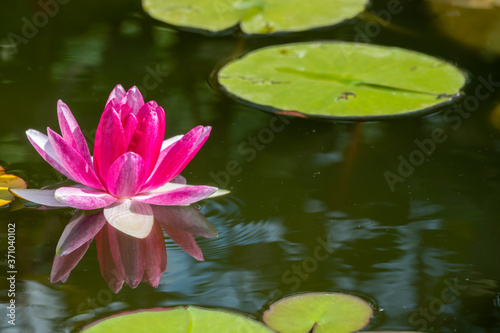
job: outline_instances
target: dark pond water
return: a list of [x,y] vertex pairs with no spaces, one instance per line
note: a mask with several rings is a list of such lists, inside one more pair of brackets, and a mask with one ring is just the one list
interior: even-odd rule
[[[135,290],[125,287],[116,295],[110,292],[100,273],[94,243],[65,284],[50,284],[49,277],[56,244],[73,212],[69,210],[37,211],[35,205],[16,212],[0,210],[1,295],[0,329],[6,332],[71,332],[96,319],[125,310],[188,304],[235,309],[259,318],[269,303],[285,295],[309,291],[344,291],[359,295],[371,301],[377,309],[371,330],[434,330],[440,332],[500,332],[498,281],[500,277],[499,207],[500,197],[500,130],[491,125],[491,116],[499,104],[498,86],[486,88],[483,81],[500,81],[499,64],[496,56],[468,48],[436,30],[434,18],[423,2],[404,2],[405,10],[392,17],[391,24],[366,31],[370,18],[352,20],[339,27],[290,36],[242,39],[236,35],[215,38],[171,30],[146,17],[138,1],[72,2],[60,5],[59,12],[13,52],[7,47],[0,48],[0,96],[1,102],[0,165],[27,180],[30,187],[37,188],[63,180],[38,155],[23,134],[26,129],[57,128],[56,99],[63,99],[71,108],[88,137],[92,137],[109,91],[117,84],[140,86],[147,100],[154,99],[167,111],[167,137],[183,133],[199,124],[214,126],[210,138],[183,174],[192,185],[214,183],[231,190],[231,195],[203,202],[198,206],[219,231],[217,239],[198,239],[206,260],[199,263],[167,239],[168,267],[157,290],[142,282]],[[288,118],[275,119],[273,115],[241,106],[212,90],[207,82],[213,69],[234,56],[265,45],[319,39],[356,40],[417,50],[449,60],[471,74],[466,93],[470,96],[488,92],[488,96],[460,113],[450,108],[426,117],[371,123],[330,123]],[[0,39],[12,31],[20,35],[25,24],[40,9],[35,1],[0,4]],[[7,324],[7,222],[16,224],[16,327]],[[385,1],[376,1],[371,8],[376,11],[386,8]],[[399,178],[388,183],[388,171]]]

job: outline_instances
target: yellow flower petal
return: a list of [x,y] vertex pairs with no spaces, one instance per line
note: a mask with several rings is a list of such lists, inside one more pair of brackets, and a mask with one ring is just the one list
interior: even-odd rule
[[5,174],[5,169],[0,166],[0,206],[6,205],[12,201],[16,197],[9,192],[9,188],[26,188],[27,186],[25,181],[19,177],[14,175]]
[[26,188],[26,184],[24,180],[14,175],[6,174],[2,174],[4,175],[0,175],[0,186],[1,188],[5,187],[10,188]]

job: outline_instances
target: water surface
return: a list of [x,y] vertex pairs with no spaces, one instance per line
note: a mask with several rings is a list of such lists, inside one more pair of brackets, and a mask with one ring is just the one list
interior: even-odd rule
[[[7,222],[16,224],[16,326],[12,328],[2,314],[0,327],[7,332],[74,332],[91,321],[124,310],[186,304],[234,309],[258,318],[272,301],[293,293],[311,291],[342,291],[357,294],[372,302],[377,310],[372,329],[435,330],[441,332],[500,332],[499,279],[500,130],[490,124],[490,115],[499,104],[498,87],[466,117],[447,109],[426,117],[368,123],[330,123],[288,118],[275,120],[273,115],[239,105],[214,91],[208,84],[212,70],[236,55],[263,46],[297,41],[334,39],[357,40],[369,21],[353,20],[339,27],[288,36],[242,39],[236,35],[212,38],[185,32],[176,32],[146,17],[137,1],[110,1],[97,4],[72,2],[60,6],[59,12],[15,53],[0,49],[0,89],[2,125],[0,136],[0,165],[28,180],[29,187],[38,188],[63,180],[31,147],[23,132],[30,127],[44,132],[46,127],[57,128],[56,103],[59,98],[69,105],[89,140],[93,136],[108,94],[115,85],[138,85],[148,100],[155,99],[167,112],[167,136],[178,135],[201,123],[214,128],[208,141],[183,174],[191,184],[217,184],[232,191],[228,196],[202,202],[198,206],[220,233],[217,239],[198,239],[206,260],[199,263],[166,238],[168,265],[157,290],[142,282],[136,290],[125,287],[116,295],[110,292],[100,272],[94,243],[65,283],[50,284],[49,277],[56,244],[73,211],[69,210],[37,211],[33,205],[16,212],[1,209],[0,252],[5,259],[7,251]],[[436,31],[431,16],[422,4],[409,5],[368,42],[403,47],[445,58],[468,72],[471,79],[465,92],[473,96],[482,78],[500,81],[497,58],[463,46]],[[1,10],[1,38],[10,32],[21,33],[25,16],[29,21],[39,9],[35,1]],[[3,315],[8,300],[6,283],[0,296]],[[9,269],[3,259],[0,274],[3,286]],[[401,178],[390,186],[387,180],[387,171]],[[432,132],[442,129],[441,142],[434,141]],[[376,11],[385,7],[379,0],[371,8]]]

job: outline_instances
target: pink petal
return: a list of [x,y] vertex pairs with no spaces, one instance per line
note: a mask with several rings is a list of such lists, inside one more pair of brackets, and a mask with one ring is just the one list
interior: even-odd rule
[[72,270],[78,263],[86,252],[91,242],[90,240],[82,245],[77,249],[67,255],[63,256],[55,256],[51,272],[50,282],[53,283],[60,281],[64,283],[68,278]]
[[120,116],[120,117],[122,124],[124,123],[124,119],[130,114],[133,114],[131,107],[125,104],[121,104],[117,103],[113,108],[117,111]]
[[195,207],[189,206],[151,206],[156,220],[158,220],[163,228],[168,227],[172,227],[183,230],[191,234],[208,238],[212,238],[218,235],[215,228]]
[[108,100],[110,101],[106,104],[105,109],[106,110],[110,108],[112,108],[116,110],[121,110],[122,104],[121,104],[114,98],[110,100]]
[[159,155],[154,169],[151,174],[155,173],[158,168],[168,152],[174,143],[182,139],[183,135],[178,135],[163,141],[161,148],[160,154]]
[[136,130],[138,123],[137,116],[132,113],[127,114],[123,119],[123,125],[125,141],[125,146],[128,147],[132,138],[133,135]]
[[96,236],[96,244],[99,264],[100,266],[101,274],[105,280],[112,291],[116,294],[121,289],[125,280],[125,274],[123,270],[123,265],[117,266],[114,261],[113,256],[113,249],[110,248],[109,234],[108,230],[112,230],[113,233],[115,229],[107,224],[105,224],[101,230]]
[[120,101],[122,100],[126,93],[126,92],[122,85],[120,84],[118,84],[112,91],[109,96],[108,101],[107,99],[106,105],[113,99],[114,99],[119,102]]
[[142,252],[141,240],[123,233],[116,229],[108,226],[107,230],[110,249],[113,260],[118,272],[122,273],[125,280],[131,288],[136,288],[142,279],[144,271],[145,262],[145,258],[148,254]]
[[106,222],[102,211],[95,214],[89,215],[80,211],[73,216],[73,217],[65,228],[60,238],[56,248],[56,256],[65,256],[82,246],[84,243],[91,242],[95,235],[99,232]]
[[153,287],[158,287],[162,273],[167,269],[167,253],[165,247],[165,242],[162,229],[158,223],[154,223],[152,230],[148,237],[141,241],[143,247],[142,252],[143,258],[145,262],[144,280]]
[[193,236],[188,232],[166,225],[161,225],[170,238],[179,246],[185,251],[196,259],[200,261],[204,261],[203,255],[201,250],[195,240]]
[[136,114],[137,118],[141,121],[150,113],[158,108],[158,104],[154,101],[149,101],[140,107],[140,108]]
[[164,184],[179,174],[197,153],[208,137],[211,127],[198,126],[183,136],[183,138],[170,146],[168,152],[164,154],[163,158],[151,176],[141,190],[142,191],[148,191]]
[[114,108],[108,107],[103,113],[97,129],[94,148],[93,162],[96,172],[104,182],[108,174],[108,170],[112,163],[120,156],[126,152],[128,143],[126,140],[125,135],[120,116]]
[[169,147],[181,139],[182,139],[183,135],[179,135],[172,137],[163,141],[162,144],[161,149],[162,151]]
[[46,189],[48,190],[38,189],[16,189],[12,188],[8,190],[15,195],[27,201],[30,201],[42,205],[52,207],[70,207],[67,204],[60,202],[55,198],[55,194],[56,190],[52,190]]
[[196,186],[168,183],[156,190],[134,196],[134,199],[138,201],[154,205],[160,205],[177,206],[188,205],[206,198],[217,190],[217,188],[209,186],[199,185]]
[[127,105],[131,108],[132,112],[137,115],[140,109],[144,104],[144,100],[139,90],[136,86],[133,86],[133,87],[129,89],[125,96],[120,102]]
[[70,174],[62,164],[50,143],[48,137],[44,134],[38,131],[30,129],[26,133],[28,138],[30,142],[37,151],[42,157],[47,162],[54,168],[62,174],[72,180],[77,182],[75,178]]
[[64,140],[81,155],[86,162],[90,165],[92,165],[91,157],[87,143],[79,126],[73,115],[70,110],[65,103],[59,100],[57,106],[57,111],[58,115],[59,123]]
[[49,141],[62,164],[69,173],[80,183],[90,187],[103,189],[102,185],[94,171],[92,165],[88,164],[78,152],[66,143],[63,138],[49,128],[48,129],[48,135]]
[[130,197],[136,194],[144,183],[145,179],[144,161],[141,156],[133,152],[127,152],[114,161],[108,171],[108,175],[106,181],[109,192],[117,197],[123,198]]
[[116,201],[114,204],[104,209],[104,214],[110,225],[126,234],[136,238],[146,238],[151,231],[154,221],[153,214],[150,204],[142,203],[132,199],[122,199]]
[[74,208],[88,210],[97,209],[109,206],[115,202],[117,198],[105,192],[91,188],[67,187],[61,187],[55,191],[55,198],[61,202],[69,206]]
[[181,184],[186,185],[187,183],[187,182],[186,178],[181,175],[177,175],[177,176],[173,178],[170,182],[170,183]]
[[[146,174],[149,175],[155,166],[157,160],[160,153],[161,147],[163,141],[165,128],[165,118],[163,109],[160,106],[155,109],[150,109],[144,117],[145,118],[137,117],[141,120],[137,127],[135,132],[133,135],[128,148],[128,151],[132,151],[138,154],[144,159]],[[151,103],[152,102],[145,104],[141,111]]]

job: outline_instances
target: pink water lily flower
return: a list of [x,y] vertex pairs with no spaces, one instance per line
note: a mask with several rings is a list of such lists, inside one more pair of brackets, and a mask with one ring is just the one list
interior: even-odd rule
[[62,136],[48,128],[47,135],[32,129],[27,131],[28,138],[34,147],[49,164],[65,176],[80,184],[54,189],[16,189],[11,191],[16,195],[26,200],[50,207],[70,207],[86,210],[103,209],[103,216],[111,226],[124,233],[140,239],[148,237],[154,225],[154,215],[152,205],[164,205],[173,206],[188,205],[208,197],[225,194],[214,187],[186,185],[184,179],[179,174],[192,159],[209,136],[211,127],[197,126],[184,135],[175,136],[164,141],[165,123],[165,111],[153,101],[145,103],[141,94],[137,88],[133,87],[126,92],[122,86],[118,84],[111,92],[100,120],[95,138],[93,156],[91,156],[87,143],[78,124],[67,105],[59,100],[57,106],[57,112]]

